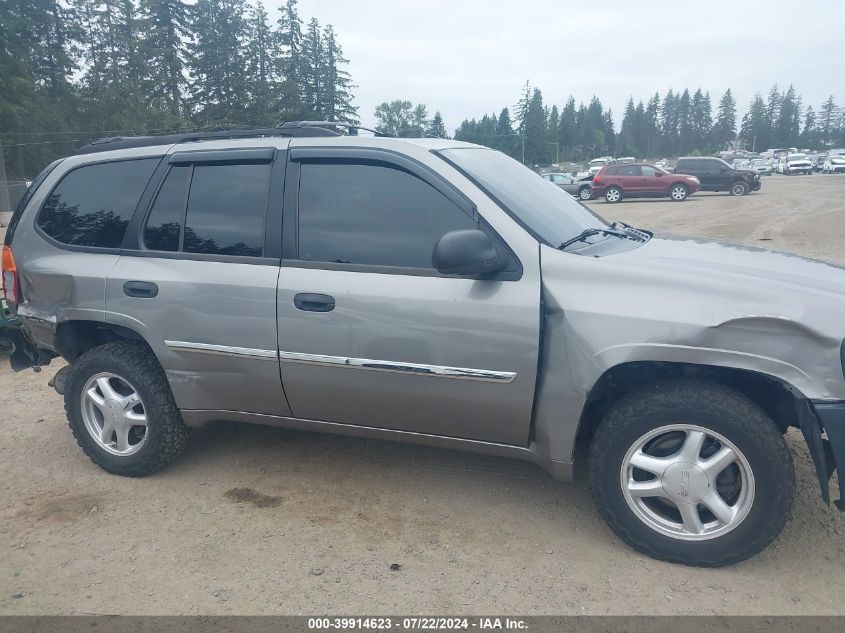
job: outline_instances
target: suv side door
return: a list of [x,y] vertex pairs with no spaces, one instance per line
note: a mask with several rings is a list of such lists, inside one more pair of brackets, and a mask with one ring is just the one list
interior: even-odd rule
[[626,195],[631,196],[641,195],[644,191],[641,172],[639,165],[633,164],[624,164],[613,167],[615,171],[618,175],[617,178]]
[[280,380],[277,358],[275,298],[281,251],[281,205],[284,182],[285,153],[269,146],[252,149],[180,151],[166,157],[139,205],[118,260],[109,273],[106,285],[106,320],[138,331],[148,342],[164,368],[180,409],[225,410],[281,415],[290,415]]
[[[538,358],[540,313],[539,251],[523,242],[513,251],[479,213],[479,208],[493,209],[494,204],[445,162],[440,168],[475,191],[473,200],[429,166],[386,149],[291,147],[284,216],[284,254],[278,289],[279,342],[282,378],[293,414],[297,418],[525,446],[528,442]],[[510,260],[507,270],[490,280],[441,275],[432,266],[432,250],[441,236],[450,231],[479,228],[485,231]],[[431,164],[440,160],[427,152]]]

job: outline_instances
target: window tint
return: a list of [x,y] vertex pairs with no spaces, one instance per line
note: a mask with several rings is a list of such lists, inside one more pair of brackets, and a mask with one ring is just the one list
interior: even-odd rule
[[151,250],[170,251],[179,251],[179,242],[187,194],[187,190],[191,170],[191,166],[174,166],[169,171],[157,194],[145,226],[143,239],[146,247]]
[[38,217],[37,224],[47,235],[64,244],[108,248],[120,248],[131,217],[146,185],[159,159],[155,158],[97,164],[80,167],[68,173],[49,195]]
[[449,231],[478,228],[478,224],[438,191],[416,177],[397,169],[366,164],[304,163],[301,167],[299,203],[299,256],[301,260],[432,269],[432,251],[440,238]]
[[654,167],[649,165],[641,166],[642,175],[648,177],[652,177],[662,175],[662,172]]
[[623,165],[616,168],[620,176],[640,176],[640,170],[639,166],[635,165]]
[[264,228],[270,176],[270,163],[254,164],[200,165],[194,166],[188,202],[184,240],[184,252],[244,256],[261,256],[263,250]]
[[607,167],[604,172],[604,175],[611,176],[615,176],[620,175],[621,171],[621,167],[617,166],[612,166],[614,167]]

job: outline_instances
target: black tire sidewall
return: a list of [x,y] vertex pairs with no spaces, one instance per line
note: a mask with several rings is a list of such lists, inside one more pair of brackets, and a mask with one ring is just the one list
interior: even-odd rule
[[[743,182],[736,182],[731,185],[731,194],[740,196],[748,193],[749,189],[748,185]],[[742,190],[738,193],[734,190],[738,187],[742,187]]]
[[[588,200],[591,198],[591,194],[589,194],[590,188],[586,186],[583,186],[579,189],[578,193],[579,199],[583,201]],[[583,196],[583,192],[587,191],[588,195],[585,197]]]
[[[774,424],[762,417],[757,425],[769,424],[771,429],[761,428],[766,435],[764,442],[759,435],[746,430],[729,410],[717,415],[693,406],[673,405],[653,408],[648,415],[629,419],[622,427],[614,426],[614,436],[599,456],[591,452],[591,478],[600,508],[611,527],[630,544],[654,557],[676,562],[706,566],[718,566],[739,561],[761,550],[777,536],[790,516],[795,484],[793,466],[788,450],[776,452],[786,456],[786,463],[778,463],[771,453],[770,444],[784,441]],[[663,535],[644,523],[633,513],[623,495],[620,480],[621,466],[628,449],[643,435],[659,427],[680,423],[697,425],[721,434],[733,443],[746,457],[755,480],[755,497],[750,511],[740,525],[722,536],[702,541],[686,541]]]

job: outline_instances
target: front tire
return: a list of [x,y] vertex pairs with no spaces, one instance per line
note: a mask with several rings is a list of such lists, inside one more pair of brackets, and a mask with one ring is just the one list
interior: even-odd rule
[[125,476],[140,477],[162,469],[182,453],[186,447],[189,432],[176,405],[164,371],[148,347],[138,343],[114,342],[95,347],[82,355],[73,363],[65,393],[65,408],[71,430],[77,442],[91,461],[110,473]]
[[730,195],[737,196],[741,196],[746,195],[749,191],[748,185],[743,181],[737,181],[731,185],[730,191]]
[[623,193],[621,189],[617,187],[611,187],[606,190],[604,197],[607,203],[616,203],[622,200],[623,196]]
[[630,546],[655,558],[689,565],[712,567],[732,564],[753,556],[771,543],[780,533],[790,516],[795,489],[795,477],[791,456],[783,437],[771,419],[745,396],[721,384],[672,379],[629,394],[611,406],[599,424],[590,445],[589,464],[591,487],[595,502],[611,529]]

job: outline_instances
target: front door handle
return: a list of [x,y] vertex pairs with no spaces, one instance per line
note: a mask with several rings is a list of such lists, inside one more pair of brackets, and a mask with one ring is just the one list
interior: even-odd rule
[[331,312],[335,307],[335,298],[329,295],[316,293],[297,293],[294,298],[294,304],[297,309],[305,311],[320,312]]
[[158,292],[158,287],[155,283],[143,281],[128,281],[123,284],[123,291],[126,296],[140,298],[152,298],[157,296]]

